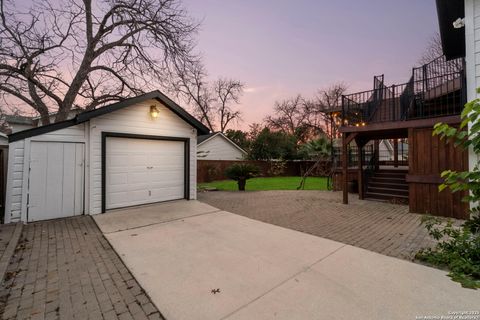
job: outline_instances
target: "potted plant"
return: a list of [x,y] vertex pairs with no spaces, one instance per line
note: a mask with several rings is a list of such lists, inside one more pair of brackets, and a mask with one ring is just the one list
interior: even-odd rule
[[237,181],[238,187],[240,191],[245,191],[246,180],[247,180],[258,175],[260,170],[257,166],[251,164],[245,163],[241,163],[239,164],[235,164],[227,168],[224,174],[230,179]]

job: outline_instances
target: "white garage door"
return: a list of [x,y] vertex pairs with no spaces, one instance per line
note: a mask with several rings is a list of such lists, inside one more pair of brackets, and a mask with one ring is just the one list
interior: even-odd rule
[[84,192],[84,143],[44,142],[32,142],[30,152],[30,166],[28,188],[27,218],[29,222],[48,219],[58,218],[83,214]]
[[110,137],[109,137],[106,140],[106,190],[105,195],[106,209],[110,209],[185,198],[185,192],[184,141],[174,141]]

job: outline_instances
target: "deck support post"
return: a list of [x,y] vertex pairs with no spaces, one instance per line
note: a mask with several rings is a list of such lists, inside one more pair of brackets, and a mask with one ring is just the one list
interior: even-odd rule
[[393,141],[394,155],[394,167],[398,167],[398,139],[394,139]]
[[359,199],[363,201],[364,195],[364,190],[363,171],[364,160],[363,157],[363,144],[357,142],[358,152],[358,191]]
[[343,204],[348,204],[348,154],[347,156],[348,150],[347,133],[343,133],[342,136],[342,176],[343,182],[342,180],[343,200]]
[[380,146],[380,140],[376,139],[375,141],[374,139],[374,152],[373,156],[375,160],[374,162],[375,164],[375,171],[377,171],[379,170]]

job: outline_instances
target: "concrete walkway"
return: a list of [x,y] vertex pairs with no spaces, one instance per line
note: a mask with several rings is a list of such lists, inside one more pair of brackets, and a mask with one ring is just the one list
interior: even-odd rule
[[109,241],[166,319],[413,319],[417,316],[441,316],[456,311],[479,310],[480,292],[462,288],[447,277],[445,272],[303,233],[264,223],[210,207],[197,201],[177,201],[163,205],[149,206],[145,214],[149,217],[144,220],[142,210],[123,210],[96,216],[95,219]]
[[272,224],[340,242],[383,254],[412,261],[419,249],[433,245],[434,243],[425,228],[420,222],[422,215],[410,213],[408,206],[375,201],[359,200],[357,195],[350,195],[348,205],[343,205],[341,192],[306,190],[285,190],[281,191],[231,192],[223,191],[198,193],[199,200],[226,211]]

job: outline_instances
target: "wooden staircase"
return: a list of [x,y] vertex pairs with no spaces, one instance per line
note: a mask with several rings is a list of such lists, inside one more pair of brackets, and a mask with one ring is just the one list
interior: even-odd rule
[[373,173],[368,180],[365,192],[365,199],[371,199],[404,203],[408,203],[408,186],[406,179],[407,170],[381,169]]

